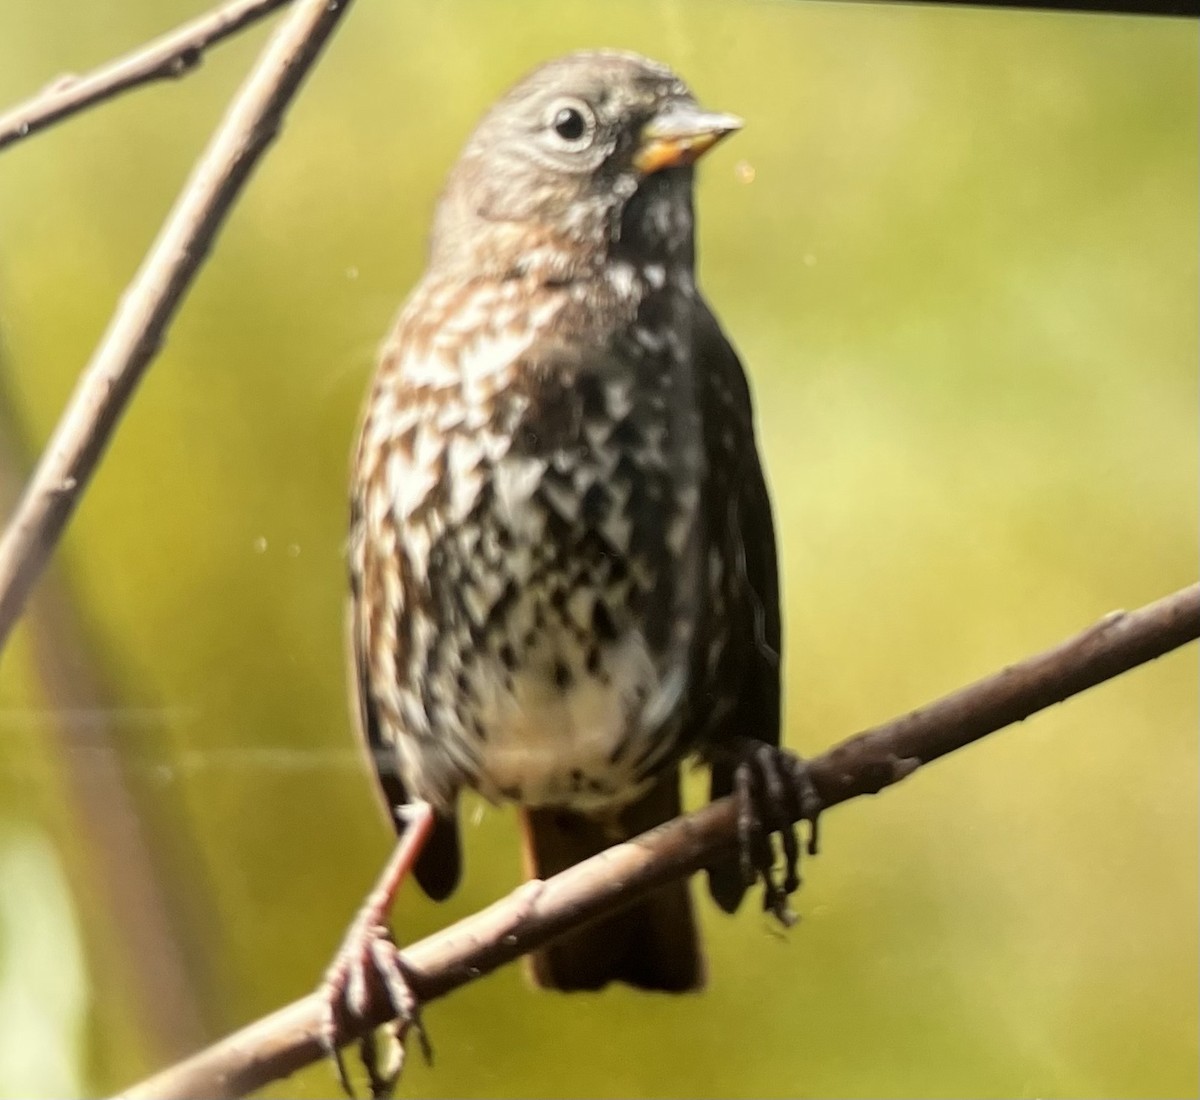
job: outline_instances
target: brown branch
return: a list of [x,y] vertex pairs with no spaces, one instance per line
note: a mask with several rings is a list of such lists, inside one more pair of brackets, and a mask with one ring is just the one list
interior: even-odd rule
[[200,64],[205,50],[259,20],[292,0],[234,0],[82,76],[68,75],[60,76],[39,93],[0,116],[0,150],[87,108],[147,83],[181,77]]
[[159,349],[172,320],[241,189],[280,128],[284,112],[351,0],[301,0],[271,37],[201,157],[121,302],[79,383],[0,542],[0,650],[86,486],[140,378]]
[[[896,783],[932,760],[1200,637],[1200,587],[1199,583],[1131,613],[1115,613],[1057,647],[1023,661],[903,717],[854,736],[810,761],[811,776],[825,808]],[[442,996],[551,940],[635,899],[658,885],[702,868],[736,842],[736,810],[732,799],[722,799],[580,864],[544,882],[530,882],[488,908],[405,949],[404,958],[414,991],[425,1002]],[[171,1100],[241,1096],[323,1057],[317,1037],[322,1003],[312,993],[121,1094],[130,1100]],[[364,1026],[381,1025],[391,1013],[377,996]]]

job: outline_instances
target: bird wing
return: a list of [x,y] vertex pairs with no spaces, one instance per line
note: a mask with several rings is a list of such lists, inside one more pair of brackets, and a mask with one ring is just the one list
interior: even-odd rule
[[[780,744],[782,632],[777,551],[773,512],[765,476],[755,442],[752,399],[741,362],[712,314],[702,309],[696,343],[699,354],[698,370],[706,385],[705,416],[706,447],[712,461],[713,496],[728,516],[725,536],[729,541],[728,559],[736,565],[729,594],[734,650],[743,660],[736,702],[713,735],[710,793],[713,800],[733,793],[736,759],[720,752],[720,742],[745,737],[773,745]],[[710,891],[720,906],[730,913],[736,910],[746,889],[736,857],[709,868]]]
[[[395,811],[412,801],[399,774],[397,747],[385,732],[370,684],[370,633],[374,599],[379,599],[383,585],[378,575],[380,564],[377,549],[373,550],[366,530],[362,496],[358,483],[352,487],[349,550],[350,596],[348,614],[348,649],[351,665],[349,678],[356,703],[357,727],[361,744],[369,758],[383,808],[400,836],[407,824]],[[429,838],[415,861],[415,875],[427,895],[441,901],[452,893],[461,876],[461,851],[457,820],[452,813],[437,813]]]

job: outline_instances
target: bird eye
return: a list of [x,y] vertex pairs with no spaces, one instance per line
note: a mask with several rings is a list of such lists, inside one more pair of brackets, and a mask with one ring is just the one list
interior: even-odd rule
[[584,133],[586,124],[582,114],[578,109],[570,107],[563,107],[556,113],[553,125],[555,132],[563,139],[569,141],[577,141]]
[[550,119],[550,128],[560,141],[574,148],[581,148],[589,142],[595,127],[595,120],[589,108],[582,103],[573,101],[558,106],[553,112]]

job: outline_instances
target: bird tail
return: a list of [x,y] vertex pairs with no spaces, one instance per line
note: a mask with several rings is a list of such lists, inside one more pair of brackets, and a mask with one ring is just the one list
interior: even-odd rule
[[[538,987],[566,991],[598,990],[613,981],[648,990],[684,993],[704,985],[704,964],[687,879],[661,887],[629,907],[563,937],[528,956],[531,976]],[[623,809],[617,818],[599,820],[569,811],[552,809],[522,809],[526,872],[531,878],[547,878],[680,814],[679,776],[676,768],[662,776],[642,798]]]

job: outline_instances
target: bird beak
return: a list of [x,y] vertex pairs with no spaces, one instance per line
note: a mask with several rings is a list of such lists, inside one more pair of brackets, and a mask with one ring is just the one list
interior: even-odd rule
[[649,175],[665,169],[691,165],[724,137],[740,129],[744,122],[734,115],[708,112],[693,104],[673,102],[644,126],[640,134],[638,147],[633,156],[633,164],[642,174]]

